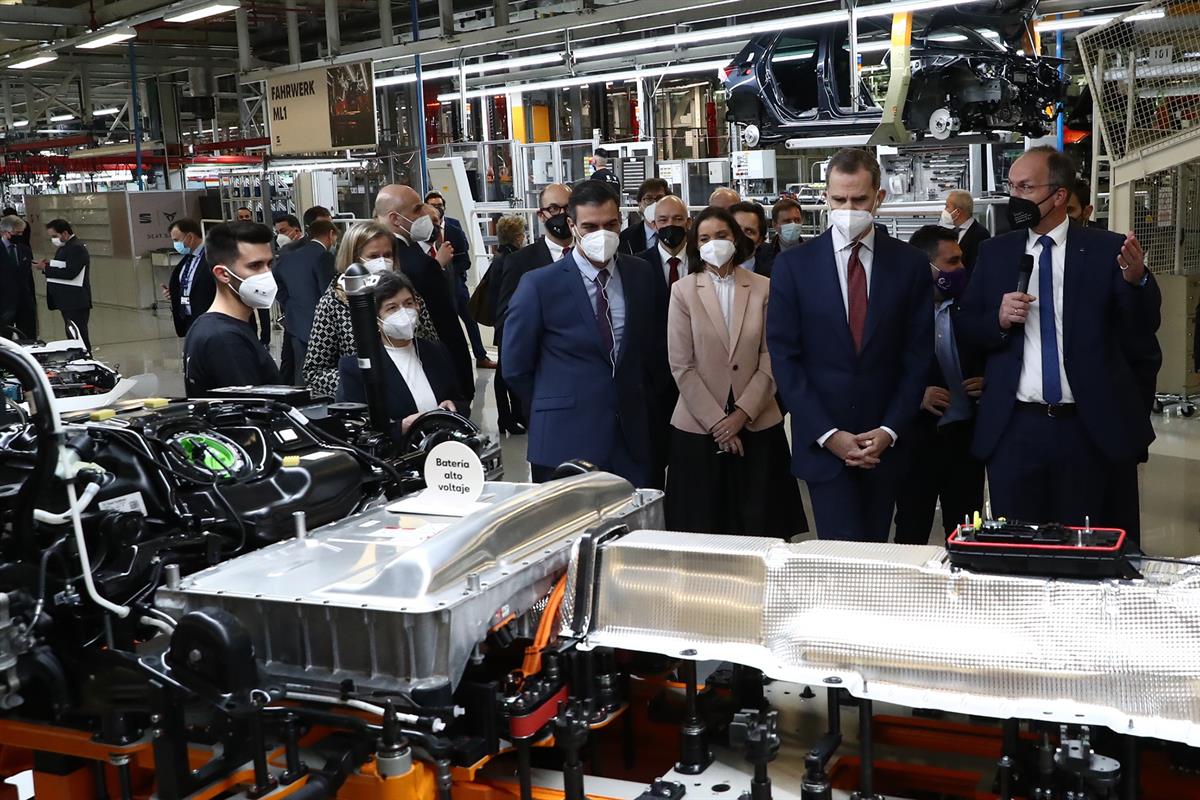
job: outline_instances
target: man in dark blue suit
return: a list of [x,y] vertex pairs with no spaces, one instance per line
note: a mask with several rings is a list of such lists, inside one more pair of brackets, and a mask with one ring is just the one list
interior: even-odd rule
[[317,219],[307,229],[305,242],[295,247],[285,248],[281,251],[272,269],[278,287],[277,300],[283,312],[282,320],[291,350],[291,359],[285,364],[281,361],[281,375],[285,381],[303,385],[304,380],[301,368],[304,362],[315,315],[316,305],[333,280],[335,273],[333,250],[338,238],[337,229],[329,219]]
[[528,455],[534,481],[545,481],[560,463],[579,457],[643,487],[650,481],[652,455],[649,440],[648,409],[652,364],[647,345],[654,338],[654,291],[650,267],[639,258],[617,255],[621,219],[617,200],[611,189],[599,181],[583,181],[573,189],[568,212],[575,245],[569,255],[546,267],[525,273],[509,304],[504,328],[502,370],[505,379],[530,411]]
[[927,256],[919,250],[888,236],[873,225],[874,212],[885,196],[876,159],[863,150],[845,149],[829,162],[826,200],[830,208],[831,229],[800,246],[781,252],[774,264],[766,335],[773,371],[784,404],[791,413],[793,440],[793,473],[809,485],[818,536],[828,539],[886,542],[902,471],[904,439],[920,408],[933,351],[933,316],[928,312],[933,283]]
[[[1135,465],[1153,439],[1146,387],[1152,387],[1161,357],[1155,338],[1162,299],[1152,276],[1145,270],[1141,248],[1135,238],[1070,224],[1066,209],[1076,173],[1070,158],[1046,146],[1028,150],[1009,170],[1011,232],[984,242],[957,323],[958,339],[987,353],[984,389],[979,406],[973,453],[986,463],[993,514],[1035,522],[1106,525],[1113,513],[1106,499],[1111,475],[1122,474],[1136,482]],[[1029,254],[1034,265],[1027,292],[1016,291],[1020,261]]]

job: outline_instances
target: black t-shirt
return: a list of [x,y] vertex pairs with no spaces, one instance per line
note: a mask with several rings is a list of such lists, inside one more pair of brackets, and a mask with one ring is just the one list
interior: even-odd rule
[[256,329],[251,323],[217,312],[210,311],[196,318],[187,333],[184,348],[184,370],[187,397],[204,396],[209,390],[229,386],[281,384],[280,373],[267,348],[259,341]]

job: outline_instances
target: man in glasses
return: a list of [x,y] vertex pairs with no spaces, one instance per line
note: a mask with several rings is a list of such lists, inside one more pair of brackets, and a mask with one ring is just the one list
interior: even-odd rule
[[557,182],[545,187],[539,197],[539,209],[536,215],[544,233],[533,242],[505,259],[498,300],[496,312],[496,325],[495,338],[498,343],[502,340],[504,320],[510,300],[522,278],[527,272],[557,262],[567,254],[574,239],[566,216],[571,195],[571,187]]
[[[1047,146],[1028,150],[1010,167],[1008,218],[1013,231],[983,242],[957,321],[957,338],[963,347],[976,349],[986,357],[986,370],[972,450],[986,464],[994,517],[1082,526],[1137,528],[1136,496],[1114,508],[1108,496],[1136,490],[1136,466],[1154,437],[1150,417],[1155,380],[1162,359],[1155,335],[1159,323],[1161,297],[1136,238],[1070,224],[1067,204],[1077,176],[1071,158]],[[1017,291],[1019,267],[1027,257],[1033,264],[1026,291]]]

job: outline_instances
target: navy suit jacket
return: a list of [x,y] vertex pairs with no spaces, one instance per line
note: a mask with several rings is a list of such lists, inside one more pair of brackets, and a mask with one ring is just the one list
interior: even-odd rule
[[670,302],[670,289],[663,274],[663,263],[657,244],[655,246],[639,253],[638,257],[650,265],[653,279],[655,320],[653,361],[652,368],[654,378],[655,408],[665,413],[664,424],[668,425],[679,395],[678,387],[671,372],[666,342],[667,332],[667,321]]
[[47,280],[47,304],[49,309],[67,311],[88,309],[92,308],[90,255],[85,245],[77,237],[73,237],[57,249],[52,259],[66,263],[64,267],[48,266],[42,271],[47,279],[75,280],[82,271],[84,275],[81,287]]
[[[1108,231],[1071,225],[1067,233],[1063,293],[1063,361],[1081,422],[1094,443],[1109,460],[1124,461],[1140,458],[1154,437],[1148,412],[1162,355],[1155,336],[1160,320],[1161,295],[1152,274],[1144,287],[1134,287],[1124,280],[1116,260],[1125,237]],[[1016,401],[1024,348],[1023,331],[1003,332],[999,325],[999,307],[1004,294],[1015,291],[1019,263],[1026,250],[1027,231],[1018,230],[984,241],[956,323],[956,338],[986,355],[985,385],[979,406],[973,452],[981,460],[989,459],[1004,433]]]
[[[197,252],[182,258],[172,271],[168,284],[173,321],[177,336],[184,337],[194,320],[209,309],[216,296],[216,282],[207,259],[204,247],[202,245]],[[190,265],[192,261],[199,261],[193,272],[189,295],[190,315],[185,314],[182,304],[181,274],[185,265]]]
[[785,406],[790,411],[793,436],[793,474],[802,479],[819,482],[835,479],[846,466],[815,440],[833,428],[856,434],[882,426],[892,428],[903,441],[919,410],[933,353],[932,277],[926,254],[877,230],[862,351],[856,355],[843,301],[830,231],[779,254],[774,262],[767,322],[767,338],[773,373]]
[[654,291],[651,272],[643,260],[625,255],[616,256],[625,300],[625,323],[615,371],[601,341],[584,281],[572,255],[524,275],[508,306],[502,349],[502,375],[530,412],[528,460],[535,465],[554,467],[570,459],[583,458],[604,468],[610,465],[614,445],[621,440],[634,460],[646,465],[645,476],[624,476],[634,481],[648,479],[650,459],[647,393],[651,384],[651,359],[644,344],[654,336]]
[[303,245],[282,250],[272,270],[278,287],[277,299],[283,311],[283,324],[289,334],[307,343],[311,333],[317,302],[328,288],[335,275],[334,257],[322,244],[311,239]]

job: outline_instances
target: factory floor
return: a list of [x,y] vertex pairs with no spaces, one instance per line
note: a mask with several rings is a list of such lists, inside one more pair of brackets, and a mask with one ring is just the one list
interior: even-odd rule
[[[1150,448],[1150,460],[1140,469],[1143,545],[1149,554],[1181,556],[1200,554],[1200,415],[1187,419],[1173,413],[1153,416],[1157,438]],[[181,341],[175,337],[169,314],[100,307],[93,309],[91,329],[98,359],[117,367],[126,377],[145,376],[145,387],[140,384],[138,394],[145,396],[182,396]],[[498,437],[493,387],[494,371],[478,370],[476,386],[476,399],[472,416],[485,432]],[[508,480],[528,480],[528,467],[525,461],[525,437],[504,436],[503,449]],[[43,337],[57,335],[62,321],[43,312]],[[277,357],[282,336],[275,330],[271,347]],[[490,342],[491,328],[482,328],[485,343]],[[810,504],[805,490],[806,507]]]

